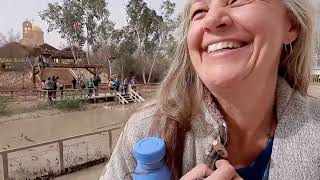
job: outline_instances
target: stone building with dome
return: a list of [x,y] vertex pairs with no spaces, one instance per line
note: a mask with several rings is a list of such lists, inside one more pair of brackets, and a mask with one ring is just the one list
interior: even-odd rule
[[28,47],[37,47],[43,44],[44,44],[44,33],[40,27],[32,24],[30,21],[24,21],[22,24],[23,31],[22,35],[22,39],[20,40],[20,44],[21,44]]

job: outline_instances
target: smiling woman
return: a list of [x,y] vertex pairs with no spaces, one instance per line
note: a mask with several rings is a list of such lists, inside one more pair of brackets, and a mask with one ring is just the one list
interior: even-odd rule
[[[254,81],[251,77],[262,80],[266,80],[271,77],[269,75],[270,70],[276,70],[279,63],[283,44],[288,44],[292,42],[296,39],[299,29],[298,25],[290,22],[285,9],[284,5],[281,1],[241,0],[236,1],[213,1],[211,4],[204,1],[193,3],[191,9],[191,22],[187,37],[189,54],[194,67],[201,79],[207,86],[224,87],[235,86],[237,82],[243,84],[243,79],[249,79],[245,82],[254,83]],[[272,78],[276,79],[278,73],[274,73]]]
[[189,0],[185,6],[180,39],[175,58],[161,86],[158,101],[151,107],[147,107],[133,116],[128,122],[101,179],[122,179],[127,174],[134,171],[136,165],[133,153],[133,144],[143,137],[156,135],[162,137],[166,143],[167,154],[166,159],[172,174],[172,179],[194,180],[199,179],[217,180],[252,179],[320,179],[320,171],[320,130],[319,101],[307,96],[311,67],[314,25],[311,5],[308,0]]

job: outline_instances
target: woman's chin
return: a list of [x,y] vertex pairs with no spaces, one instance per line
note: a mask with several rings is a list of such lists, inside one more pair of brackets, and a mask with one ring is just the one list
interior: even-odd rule
[[210,73],[210,72],[204,75],[200,76],[205,85],[210,89],[211,88],[233,88],[235,87],[240,83],[243,76],[242,73],[236,73],[233,71],[229,73],[228,72],[226,69],[224,72],[218,73]]

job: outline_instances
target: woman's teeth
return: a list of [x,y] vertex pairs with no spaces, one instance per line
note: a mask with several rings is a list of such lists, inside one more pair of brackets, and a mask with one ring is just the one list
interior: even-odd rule
[[214,53],[218,51],[220,51],[224,49],[236,49],[241,47],[242,46],[240,42],[221,42],[213,44],[212,44],[208,46],[207,51],[210,55],[210,53]]

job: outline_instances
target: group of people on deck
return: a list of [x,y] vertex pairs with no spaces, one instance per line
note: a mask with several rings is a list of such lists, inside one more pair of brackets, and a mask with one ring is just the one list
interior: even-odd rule
[[52,78],[50,77],[49,76],[47,80],[42,80],[40,87],[42,91],[43,90],[44,90],[48,92],[48,97],[49,101],[52,101],[53,99],[57,99],[57,91],[60,91],[60,95],[62,99],[63,98],[64,86],[63,82],[60,80],[58,76],[52,76]]
[[[99,87],[101,83],[101,79],[99,75],[95,75],[88,80],[86,82],[83,77],[77,79],[75,78],[71,81],[73,90],[79,89],[81,93],[87,91],[87,96],[91,98],[94,93],[94,96],[99,96]],[[44,97],[47,92],[49,101],[51,101],[57,99],[57,92],[60,91],[61,100],[62,99],[64,95],[65,84],[60,80],[58,76],[51,76],[53,77],[48,77],[48,79],[42,81],[39,89],[44,91],[44,93],[43,91]],[[130,79],[126,77],[121,84],[120,80],[116,77],[115,79],[110,78],[107,84],[108,84],[108,89],[110,94],[114,94],[120,91],[122,96],[123,95],[127,95],[130,90],[136,90],[136,84],[135,77],[131,77],[131,79]]]
[[[136,90],[136,84],[135,77],[132,77],[129,81],[128,78],[126,78],[123,80],[121,92],[122,95],[126,95],[129,91],[130,89],[135,90]],[[120,84],[120,80],[116,77],[114,81],[111,77],[109,80],[108,85],[109,93],[111,94],[119,92],[121,83]]]
[[91,97],[93,93],[97,96],[99,95],[98,92],[99,86],[101,83],[101,79],[99,75],[95,75],[92,79],[91,77],[86,83],[84,79],[85,78],[78,78],[78,80],[77,81],[74,77],[72,81],[73,89],[81,89],[79,90],[84,91],[87,87],[88,91],[88,97]]

